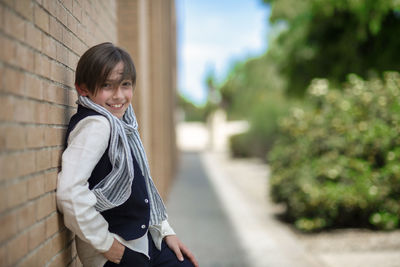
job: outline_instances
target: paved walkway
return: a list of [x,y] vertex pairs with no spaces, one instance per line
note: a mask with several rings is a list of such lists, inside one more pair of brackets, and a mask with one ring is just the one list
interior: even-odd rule
[[264,164],[251,164],[251,171],[246,164],[235,165],[227,159],[226,154],[199,152],[183,152],[181,156],[180,169],[168,201],[167,206],[171,223],[180,237],[194,253],[202,266],[219,267],[217,266],[266,267],[311,267],[322,266],[307,254],[293,235],[281,224],[276,222],[273,207],[266,207],[269,202],[265,200],[266,194],[266,169]]
[[202,267],[237,266],[248,267],[400,267],[400,230],[389,232],[377,232],[369,230],[355,229],[348,229],[329,231],[311,235],[303,234],[295,231],[275,218],[280,211],[280,207],[268,201],[268,166],[255,159],[246,159],[234,160],[228,157],[226,153],[212,153],[202,151],[194,152],[182,152],[179,172],[174,184],[167,204],[171,223],[180,237],[191,249],[197,257]]
[[196,152],[183,152],[180,158],[180,168],[168,200],[167,205],[170,221],[181,240],[192,250],[202,267],[235,266],[242,267],[251,266],[247,264],[246,254],[243,249],[232,225],[208,179],[200,154]]
[[180,168],[167,203],[171,223],[180,237],[191,249],[197,257],[202,267],[225,267],[229,266],[254,267],[400,267],[400,230],[390,232],[355,229],[334,230],[311,235],[301,234],[276,219],[276,215],[282,211],[268,199],[268,166],[254,159],[230,159],[226,153],[207,152],[210,134],[203,123],[181,123],[177,129],[178,145],[182,150]]

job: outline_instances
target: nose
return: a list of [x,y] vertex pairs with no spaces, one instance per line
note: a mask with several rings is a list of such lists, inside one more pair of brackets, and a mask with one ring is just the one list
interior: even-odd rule
[[123,95],[122,90],[120,86],[117,86],[114,91],[113,98],[115,99],[119,99],[123,98]]

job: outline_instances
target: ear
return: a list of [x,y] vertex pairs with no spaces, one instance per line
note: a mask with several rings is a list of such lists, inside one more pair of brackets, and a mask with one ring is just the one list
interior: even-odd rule
[[82,85],[75,84],[75,87],[77,91],[80,96],[88,96],[89,94],[89,92],[85,84],[80,84]]

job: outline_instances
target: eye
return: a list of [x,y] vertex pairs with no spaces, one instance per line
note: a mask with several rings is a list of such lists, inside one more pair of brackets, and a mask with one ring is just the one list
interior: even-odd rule
[[132,82],[130,81],[123,81],[122,84],[123,87],[131,87],[132,86]]
[[104,83],[102,86],[102,88],[108,90],[108,89],[112,89],[112,87],[111,83]]

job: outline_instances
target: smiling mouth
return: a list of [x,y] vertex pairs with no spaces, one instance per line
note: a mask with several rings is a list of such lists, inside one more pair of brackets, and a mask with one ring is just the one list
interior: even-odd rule
[[118,109],[122,107],[123,107],[124,104],[106,104],[112,108]]

